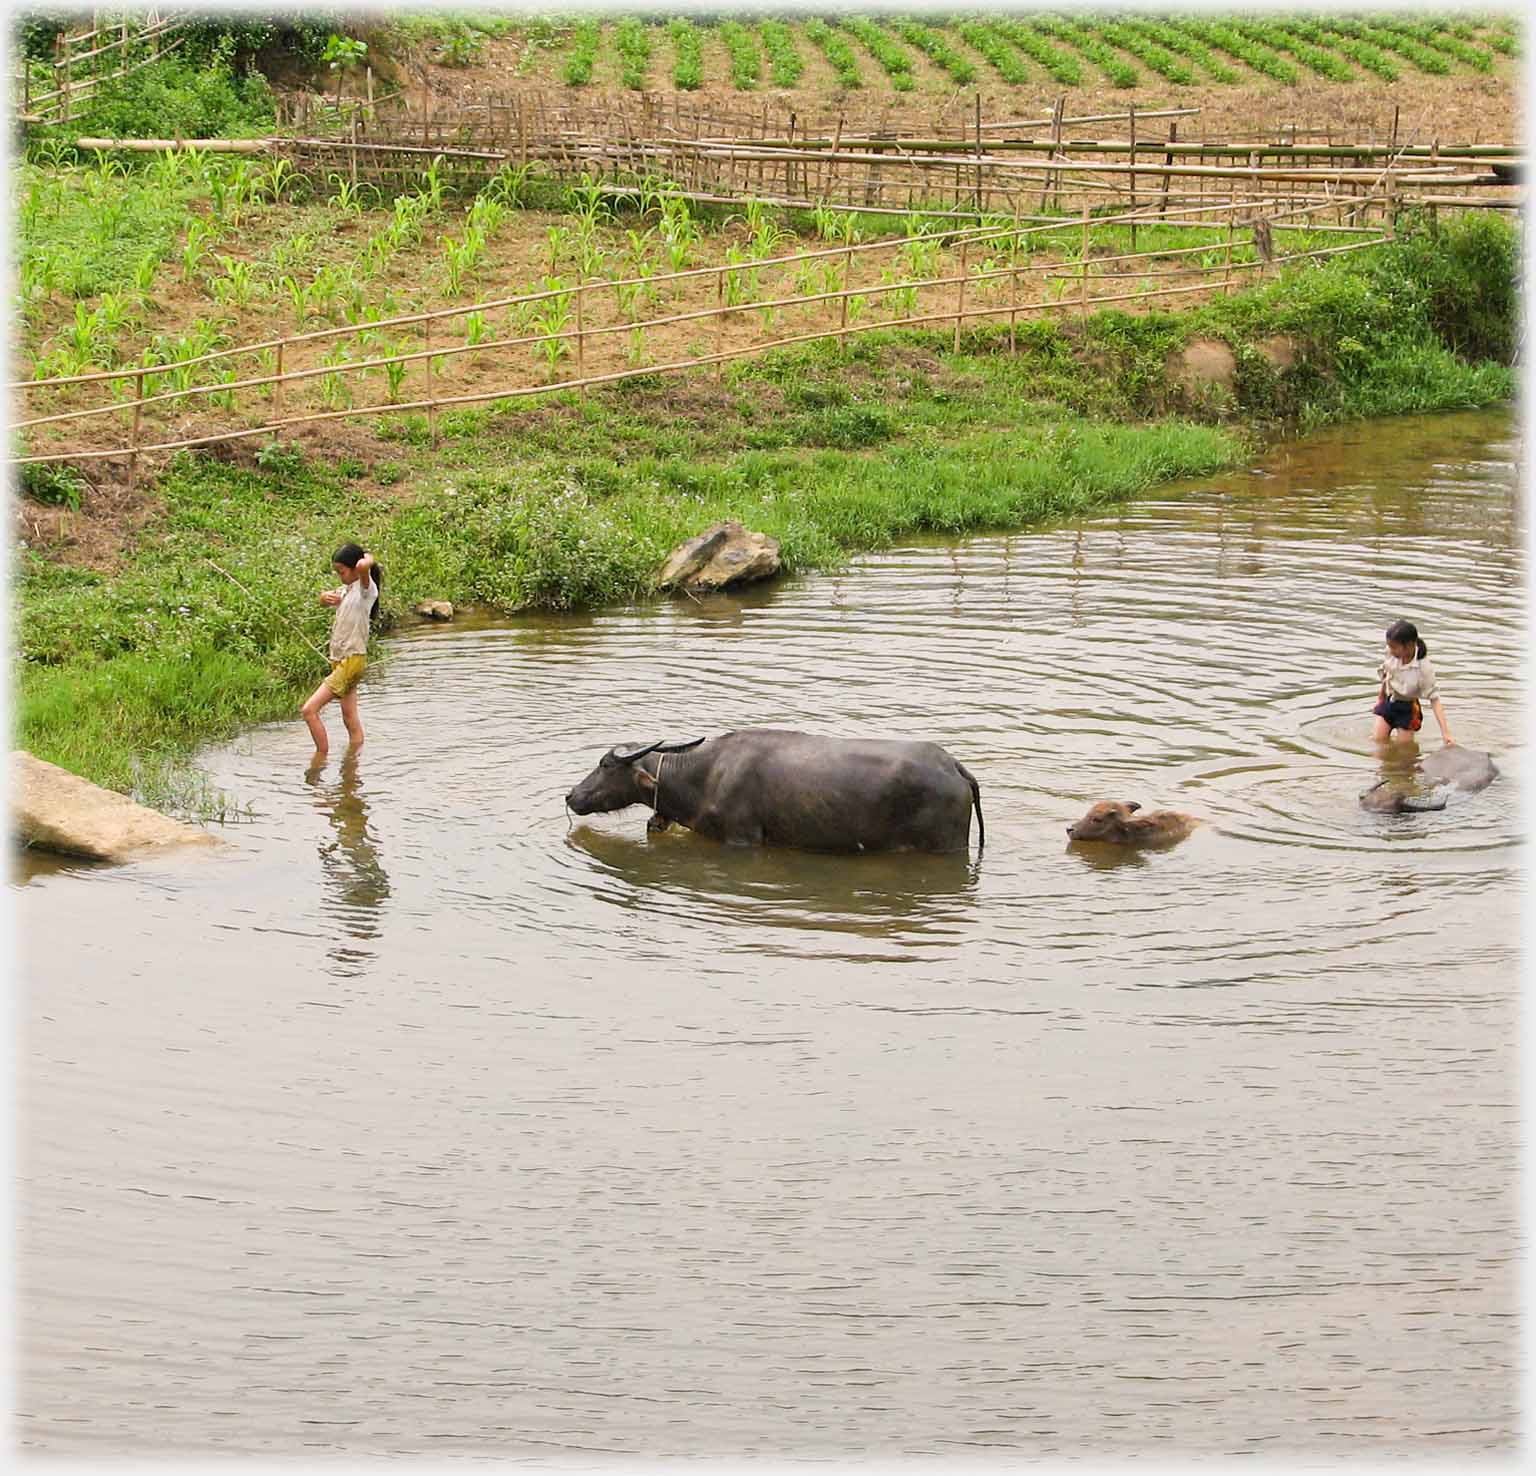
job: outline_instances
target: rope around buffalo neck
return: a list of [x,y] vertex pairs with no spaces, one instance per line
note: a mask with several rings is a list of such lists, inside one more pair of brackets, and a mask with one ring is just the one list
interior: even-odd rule
[[654,778],[653,813],[659,817],[661,816],[661,784],[662,776],[669,754],[661,752],[658,756],[657,769]]

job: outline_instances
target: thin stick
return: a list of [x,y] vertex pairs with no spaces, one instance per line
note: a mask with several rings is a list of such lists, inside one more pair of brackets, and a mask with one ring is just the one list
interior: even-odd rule
[[240,581],[221,567],[210,558],[205,558],[205,562],[233,583],[252,599],[261,604],[266,605],[270,612],[285,624],[319,655],[329,663],[330,658],[327,652],[323,650],[288,618],[252,592]]

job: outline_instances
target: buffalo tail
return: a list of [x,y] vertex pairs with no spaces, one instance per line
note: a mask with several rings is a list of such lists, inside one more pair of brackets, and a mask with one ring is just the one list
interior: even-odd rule
[[957,761],[956,766],[957,770],[970,786],[972,792],[973,804],[978,826],[978,851],[984,849],[985,839],[985,830],[981,804],[979,783],[966,767]]

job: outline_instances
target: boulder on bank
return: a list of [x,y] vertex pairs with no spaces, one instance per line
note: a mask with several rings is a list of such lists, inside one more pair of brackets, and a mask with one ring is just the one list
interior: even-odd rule
[[779,542],[768,535],[746,529],[739,521],[717,523],[676,548],[669,554],[658,577],[658,583],[662,589],[681,589],[690,593],[708,592],[769,577],[777,573],[781,567]]
[[1170,358],[1166,367],[1170,380],[1181,389],[1198,395],[1212,390],[1229,394],[1234,390],[1237,366],[1235,355],[1225,343],[1213,338],[1196,338]]
[[14,832],[23,843],[42,849],[93,860],[120,862],[139,854],[187,844],[215,844],[217,838],[193,826],[180,823],[19,749],[12,754]]
[[421,618],[437,621],[452,621],[455,611],[451,602],[444,600],[424,600],[414,605],[414,613]]

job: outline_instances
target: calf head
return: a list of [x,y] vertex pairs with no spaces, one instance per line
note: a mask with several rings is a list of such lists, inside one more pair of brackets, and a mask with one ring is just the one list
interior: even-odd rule
[[684,743],[668,743],[659,740],[650,744],[631,748],[615,747],[605,754],[594,769],[567,794],[565,804],[577,814],[607,813],[645,802],[654,789],[654,782],[649,774],[639,767],[638,761],[652,752],[668,753],[681,752],[696,747],[705,740],[699,739]]
[[1067,827],[1067,834],[1072,841],[1099,840],[1122,843],[1131,837],[1130,817],[1141,806],[1138,802],[1101,801],[1094,804],[1080,820]]

